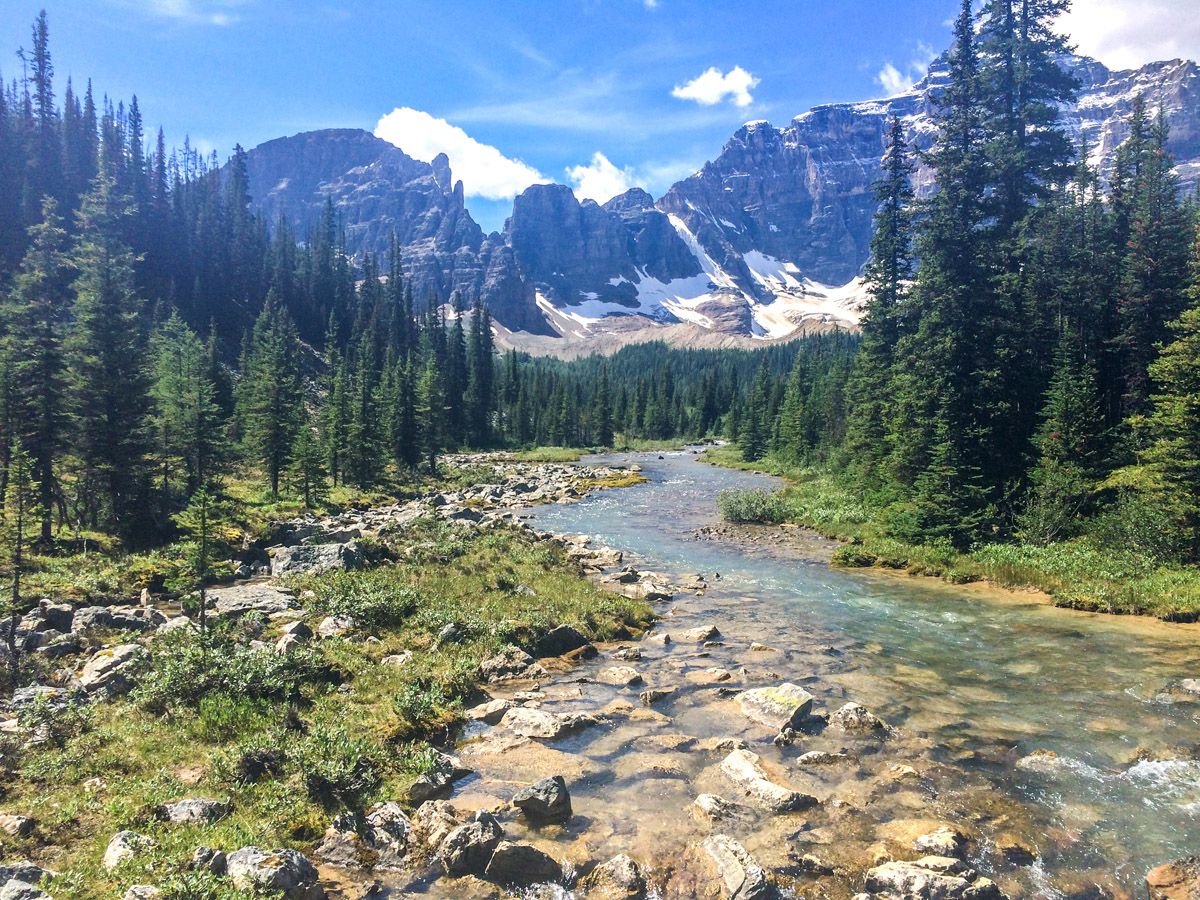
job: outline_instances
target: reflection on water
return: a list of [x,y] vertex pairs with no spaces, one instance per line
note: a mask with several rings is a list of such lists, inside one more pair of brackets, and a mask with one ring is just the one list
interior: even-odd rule
[[[538,508],[534,514],[539,526],[562,532],[582,532],[632,554],[644,567],[721,575],[704,598],[681,598],[678,608],[689,615],[719,611],[722,631],[763,639],[790,651],[771,663],[780,678],[816,680],[831,706],[839,696],[862,702],[911,737],[929,739],[933,758],[1023,804],[1045,836],[1042,861],[1027,873],[1029,889],[1041,896],[1062,896],[1039,877],[1070,869],[1106,870],[1133,890],[1150,866],[1197,851],[1200,840],[1200,764],[1189,759],[1200,745],[1200,703],[1175,688],[1180,679],[1198,674],[1197,628],[1060,611],[1032,599],[989,597],[985,592],[832,569],[822,562],[746,550],[731,542],[695,539],[694,530],[715,521],[715,494],[727,487],[773,487],[773,479],[707,466],[688,453],[601,457],[602,462],[638,461],[651,482],[631,489],[599,493],[578,504]],[[700,711],[691,722],[684,708],[676,721],[681,730],[703,736],[708,711]]]

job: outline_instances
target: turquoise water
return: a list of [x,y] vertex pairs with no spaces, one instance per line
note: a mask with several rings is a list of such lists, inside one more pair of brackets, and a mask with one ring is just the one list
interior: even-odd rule
[[[833,696],[857,700],[900,729],[906,740],[924,740],[933,759],[961,774],[962,785],[981,785],[1027,810],[1041,861],[1014,874],[1030,896],[1068,897],[1066,872],[1102,874],[1111,886],[1136,892],[1148,867],[1200,850],[1200,764],[1191,759],[1200,745],[1200,701],[1177,689],[1181,678],[1200,676],[1200,629],[1148,621],[1067,612],[1038,602],[900,577],[834,570],[816,553],[805,559],[726,541],[696,539],[696,529],[716,522],[715,497],[725,487],[774,487],[774,479],[704,465],[690,453],[597,456],[596,462],[639,463],[650,483],[624,490],[602,492],[576,504],[537,508],[536,524],[560,532],[581,532],[627,552],[645,568],[721,575],[704,598],[680,597],[679,613],[702,616],[707,606],[720,610],[722,630],[789,649],[774,668],[783,679],[814,678]],[[1034,750],[1052,750],[1058,757],[1019,762]]]

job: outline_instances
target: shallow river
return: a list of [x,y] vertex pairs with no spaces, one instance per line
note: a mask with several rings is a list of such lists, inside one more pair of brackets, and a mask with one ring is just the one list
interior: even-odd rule
[[[745,838],[748,849],[769,855],[781,840],[803,850],[838,858],[842,845],[879,843],[881,834],[909,841],[904,822],[951,821],[976,836],[975,862],[1015,896],[1099,896],[1088,884],[1142,897],[1141,878],[1155,864],[1200,851],[1200,764],[1190,759],[1200,745],[1200,701],[1177,689],[1180,678],[1200,675],[1200,631],[1193,627],[1059,611],[1039,601],[896,576],[840,571],[823,562],[828,550],[815,542],[811,555],[725,540],[697,539],[696,529],[716,522],[715,497],[725,487],[774,487],[773,479],[704,465],[691,452],[597,457],[596,462],[640,463],[650,483],[624,490],[600,492],[577,504],[537,508],[534,524],[557,532],[582,532],[623,551],[640,567],[676,573],[705,573],[712,585],[703,596],[679,595],[660,630],[714,622],[728,645],[703,654],[647,661],[648,683],[664,680],[663,665],[682,683],[701,666],[746,666],[752,684],[775,676],[804,684],[829,711],[854,699],[899,729],[877,767],[866,763],[845,774],[822,773],[807,783],[848,806],[868,810],[869,827],[846,818],[813,821],[794,831],[756,827],[761,839]],[[674,818],[664,813],[659,834],[653,810],[686,805],[708,776],[683,766],[686,781],[664,777],[650,784],[614,762],[637,738],[621,731],[606,738],[582,737],[568,750],[610,762],[610,772],[574,789],[584,810],[589,801],[623,804],[642,825],[604,835],[604,850],[626,846],[637,856],[663,849]],[[728,733],[737,717],[714,705],[711,691],[679,696],[668,709],[673,729],[697,737]],[[788,770],[789,761],[809,748],[837,749],[828,734],[779,751],[761,740],[755,750]],[[1035,863],[998,852],[996,842],[1012,840],[1037,852]],[[913,786],[892,769],[910,761],[921,775]],[[768,643],[779,652],[749,654],[749,641]],[[1038,749],[1057,753],[1020,761]],[[597,703],[594,688],[577,702]],[[862,780],[861,794],[847,781]]]

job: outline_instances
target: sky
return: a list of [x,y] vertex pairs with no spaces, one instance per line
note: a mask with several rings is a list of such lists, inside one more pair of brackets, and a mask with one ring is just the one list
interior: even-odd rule
[[[633,185],[657,195],[710,160],[741,123],[764,119],[780,125],[817,104],[885,96],[905,90],[948,43],[955,0],[407,0],[0,0],[0,74],[7,80],[21,74],[17,49],[30,46],[29,26],[41,7],[47,10],[60,95],[68,75],[120,100],[137,94],[147,124],[164,128],[169,146],[184,139],[225,159],[233,148],[317,128],[358,127],[374,132],[420,160],[447,152],[456,178],[463,179],[469,208],[486,230],[500,229],[516,194],[535,181],[557,181],[600,203]],[[1078,0],[1063,24],[1080,51],[1118,69],[1174,57],[1200,58],[1200,20],[1193,0]]]

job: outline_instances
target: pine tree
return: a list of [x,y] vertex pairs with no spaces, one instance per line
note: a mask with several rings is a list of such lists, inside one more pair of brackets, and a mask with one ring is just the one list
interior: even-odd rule
[[147,479],[146,411],[150,408],[145,357],[146,340],[142,302],[134,290],[135,257],[121,238],[128,215],[128,199],[116,193],[111,177],[99,175],[79,214],[80,235],[74,262],[78,273],[73,327],[69,340],[69,370],[71,375],[75,450],[82,463],[82,505],[95,525],[101,516],[97,501],[104,501],[107,519],[126,535],[134,534],[146,509]]
[[280,478],[288,466],[291,450],[300,424],[303,405],[303,385],[297,357],[298,336],[289,314],[279,306],[273,294],[269,296],[255,324],[251,339],[246,369],[242,373],[237,392],[246,448],[250,456],[263,467],[272,496],[278,496]]
[[315,430],[308,422],[304,422],[299,429],[291,451],[291,461],[289,472],[292,483],[303,501],[306,508],[310,509],[325,499],[327,474],[325,467],[325,454]]
[[33,460],[33,478],[40,487],[39,506],[41,513],[40,540],[47,543],[52,537],[52,512],[58,488],[58,464],[66,448],[67,390],[65,346],[70,306],[71,263],[67,254],[67,234],[58,215],[56,200],[44,199],[42,223],[30,229],[30,245],[3,310],[4,346],[11,362],[8,385],[11,420],[16,433]]
[[739,447],[745,460],[754,461],[761,459],[766,453],[770,436],[768,414],[768,402],[767,393],[769,389],[768,373],[764,364],[760,366],[747,401],[746,410],[739,434]]
[[[902,307],[906,299],[914,265],[911,234],[913,194],[911,178],[914,167],[909,157],[902,124],[897,116],[892,120],[886,154],[883,161],[883,177],[875,184],[875,196],[878,203],[871,246],[871,257],[864,272],[870,298],[865,316],[861,324],[862,340],[849,386],[851,412],[845,449],[852,467],[871,483],[879,479],[878,465],[891,453],[887,443],[888,391],[904,314]],[[793,406],[788,409],[785,443],[796,442],[794,417],[798,411],[794,394],[788,394]]]
[[436,360],[431,353],[426,353],[424,365],[416,385],[416,397],[415,408],[421,457],[426,463],[429,473],[437,473],[437,456],[444,447],[445,424],[444,397],[440,374],[438,370]]
[[185,510],[175,516],[175,524],[188,538],[182,547],[188,563],[191,586],[196,590],[198,597],[196,604],[198,627],[202,635],[207,634],[207,586],[215,576],[214,561],[225,557],[222,532],[229,513],[225,504],[221,502],[210,486],[206,485],[199,488],[192,496]]
[[20,646],[17,640],[17,631],[22,615],[33,606],[23,594],[22,581],[29,563],[27,557],[31,530],[35,529],[42,515],[38,507],[40,490],[33,475],[34,463],[17,440],[10,451],[9,476],[3,509],[3,520],[0,524],[3,552],[3,562],[10,584],[5,603],[7,619],[6,640],[11,685],[15,688],[19,684],[20,668]]
[[1192,282],[1189,292],[1189,307],[1170,327],[1174,340],[1167,344],[1148,371],[1155,387],[1148,416],[1138,422],[1139,428],[1151,442],[1143,458],[1157,478],[1165,506],[1174,514],[1188,540],[1191,562],[1200,562],[1200,231],[1193,244],[1192,263]]
[[593,405],[593,434],[596,444],[603,448],[612,447],[614,440],[614,435],[611,393],[608,365],[604,362],[601,366],[600,376]]

